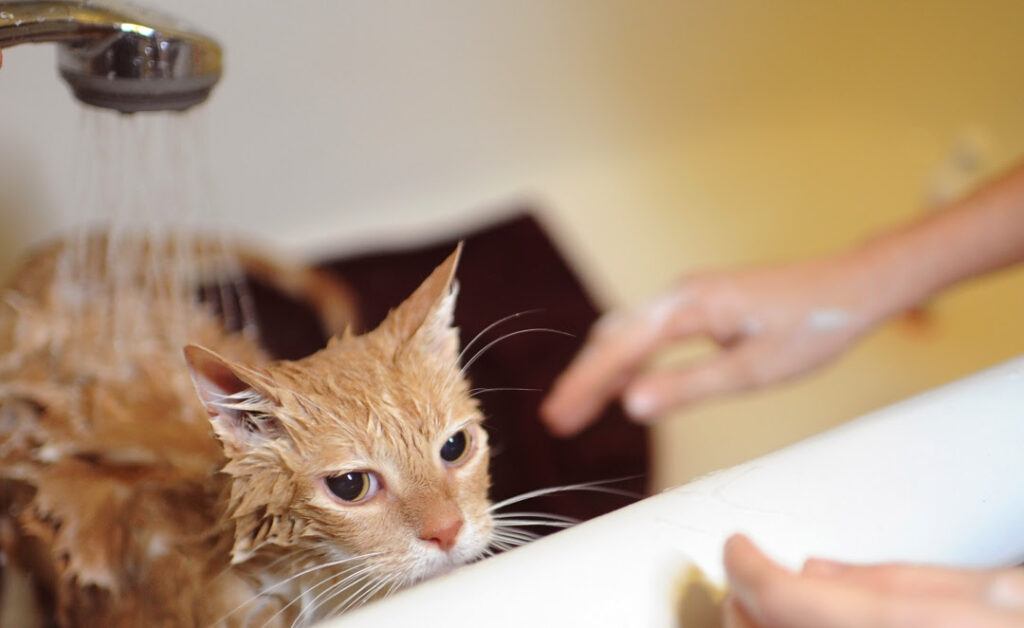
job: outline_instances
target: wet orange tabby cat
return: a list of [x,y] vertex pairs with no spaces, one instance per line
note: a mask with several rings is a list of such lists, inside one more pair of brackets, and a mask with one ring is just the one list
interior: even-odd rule
[[[371,333],[338,335],[321,351],[299,361],[273,361],[243,335],[226,332],[209,312],[195,305],[189,317],[185,352],[161,338],[140,339],[113,352],[96,339],[104,323],[89,302],[78,303],[74,322],[53,307],[54,295],[43,286],[8,292],[0,316],[0,542],[6,562],[30,574],[39,591],[41,608],[52,609],[61,626],[287,626],[319,619],[479,557],[488,547],[494,525],[488,509],[488,449],[481,414],[459,367],[457,330],[452,326],[457,250]],[[160,302],[137,303],[159,317]]]

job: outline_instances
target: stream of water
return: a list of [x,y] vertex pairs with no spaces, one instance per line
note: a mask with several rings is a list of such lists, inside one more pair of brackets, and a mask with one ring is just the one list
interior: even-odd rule
[[80,330],[97,342],[110,343],[115,351],[148,343],[180,347],[187,343],[198,300],[218,303],[227,326],[255,334],[255,321],[240,265],[228,241],[226,226],[216,219],[212,170],[207,143],[207,123],[202,107],[183,113],[146,113],[125,115],[85,106],[81,112],[75,146],[76,177],[74,182],[76,203],[66,209],[65,224],[72,225],[57,267],[54,303],[70,321],[89,321],[89,328]]

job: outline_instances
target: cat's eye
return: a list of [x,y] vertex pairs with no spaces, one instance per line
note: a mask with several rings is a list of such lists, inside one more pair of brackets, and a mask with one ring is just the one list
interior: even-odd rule
[[362,502],[374,496],[379,488],[379,482],[375,474],[365,471],[354,471],[339,475],[325,478],[325,484],[332,494],[345,502]]
[[440,455],[443,460],[449,463],[453,463],[457,462],[464,457],[469,448],[470,438],[466,429],[462,429],[452,435],[445,441],[440,450]]

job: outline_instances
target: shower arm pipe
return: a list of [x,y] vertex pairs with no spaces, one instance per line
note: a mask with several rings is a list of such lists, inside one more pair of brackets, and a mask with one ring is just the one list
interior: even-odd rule
[[120,32],[125,28],[147,29],[143,25],[135,24],[105,7],[73,2],[50,1],[46,2],[12,2],[0,3],[0,48],[8,48],[20,44],[71,41],[80,41],[99,38]]
[[124,7],[113,3],[84,0],[16,1],[0,1],[0,49],[26,43],[58,43],[58,69],[78,99],[88,104],[126,112],[186,109],[205,100],[222,74],[222,51],[216,41],[166,15],[134,6]]

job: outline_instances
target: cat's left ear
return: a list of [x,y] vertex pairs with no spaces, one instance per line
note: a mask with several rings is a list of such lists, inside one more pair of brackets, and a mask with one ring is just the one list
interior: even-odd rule
[[245,449],[259,442],[284,436],[285,431],[280,423],[269,411],[280,403],[266,382],[264,375],[252,369],[229,361],[209,349],[195,345],[189,345],[183,350],[196,390],[208,413],[215,432],[224,445],[228,454]]
[[463,246],[461,241],[455,249],[398,308],[391,311],[384,323],[403,343],[414,342],[420,343],[430,352],[453,360],[457,359],[459,339],[458,330],[454,325],[454,311],[458,290],[458,284],[455,275]]

